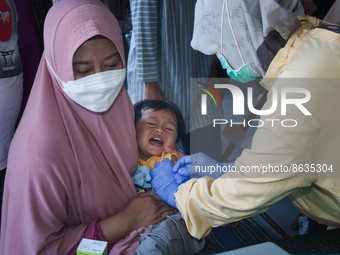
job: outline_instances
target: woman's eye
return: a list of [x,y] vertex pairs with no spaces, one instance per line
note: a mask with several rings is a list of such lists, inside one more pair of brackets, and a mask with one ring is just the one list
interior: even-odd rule
[[107,68],[112,69],[116,67],[117,65],[118,64],[114,64],[112,65],[106,65]]
[[77,70],[76,73],[83,75],[89,73],[90,73],[91,70],[87,70],[83,71]]
[[118,61],[114,59],[113,61],[108,61],[110,62],[105,63],[105,68],[110,69],[114,69],[118,67],[119,67],[119,66],[121,62],[121,61],[118,60]]

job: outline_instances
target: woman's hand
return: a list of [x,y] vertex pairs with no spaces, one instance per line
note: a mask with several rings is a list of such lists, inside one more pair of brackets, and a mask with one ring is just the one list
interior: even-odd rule
[[159,82],[148,82],[146,83],[145,84],[145,99],[158,100],[166,100],[166,98],[163,92],[158,83]]
[[150,195],[150,191],[146,193],[143,193],[133,197],[122,211],[110,217],[100,221],[99,222],[101,228],[105,238],[109,240],[109,244],[113,244],[123,238],[129,234],[133,231],[141,227],[146,227],[151,224],[155,224],[165,219],[167,215],[172,215],[178,212],[176,209],[170,206],[159,198],[157,194]]
[[131,199],[130,201],[123,211],[127,215],[131,222],[130,223],[133,229],[137,229],[144,226],[145,227],[151,224],[155,224],[165,219],[167,215],[172,215],[178,212],[177,210],[166,203],[160,199],[158,195],[155,193],[151,195],[149,191],[145,193],[142,193]]

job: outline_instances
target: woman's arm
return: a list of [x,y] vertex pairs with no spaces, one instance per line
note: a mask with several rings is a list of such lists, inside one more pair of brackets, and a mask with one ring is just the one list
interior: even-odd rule
[[102,230],[105,237],[109,242],[109,244],[113,244],[133,231],[141,227],[146,227],[151,224],[155,224],[165,219],[167,215],[175,214],[178,211],[164,202],[155,194],[151,195],[147,192],[138,195],[130,200],[126,207],[120,212],[106,219],[99,221],[99,224]]
[[[59,173],[53,164],[51,167],[51,161],[34,154],[30,154],[30,161],[35,163],[23,170],[15,165],[17,161],[10,161],[10,171],[6,177],[6,184],[4,196],[4,205],[2,213],[2,225],[0,254],[24,254],[28,250],[35,254],[70,254],[83,237],[101,239],[100,235],[96,235],[101,231],[104,237],[111,245],[123,238],[131,232],[141,227],[146,227],[151,224],[160,222],[168,215],[178,212],[169,206],[155,195],[144,194],[131,198],[123,210],[109,217],[94,223],[95,218],[84,223],[84,219],[89,211],[83,211],[79,205],[82,201],[79,197],[77,186],[77,177],[66,171]],[[102,205],[101,209],[106,210]]]
[[[84,238],[102,241],[108,241],[109,245],[112,245],[140,227],[146,227],[151,224],[159,222],[166,218],[166,215],[171,215],[179,212],[160,200],[157,195],[151,195],[148,193],[143,193],[133,198],[124,210],[106,219],[102,220],[97,219],[91,222],[84,231],[80,239],[67,255],[75,255],[80,242]],[[137,216],[141,216],[139,220],[135,215],[132,215],[131,211],[138,212]],[[146,212],[144,216],[142,212]]]

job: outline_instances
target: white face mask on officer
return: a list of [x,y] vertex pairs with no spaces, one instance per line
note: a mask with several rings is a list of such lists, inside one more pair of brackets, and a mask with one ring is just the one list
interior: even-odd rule
[[78,104],[91,111],[96,112],[104,112],[108,110],[111,106],[116,98],[121,89],[125,79],[126,75],[126,68],[122,69],[107,71],[102,72],[93,74],[76,80],[64,82],[57,75],[47,60],[46,61],[48,66],[57,80],[61,83],[61,87],[65,94],[71,99]]

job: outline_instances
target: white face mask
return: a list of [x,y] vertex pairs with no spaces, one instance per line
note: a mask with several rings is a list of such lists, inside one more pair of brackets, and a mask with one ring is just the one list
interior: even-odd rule
[[60,81],[62,85],[62,89],[68,97],[78,104],[91,111],[96,112],[105,112],[110,108],[117,96],[120,91],[125,79],[126,75],[126,68],[122,69],[107,71],[102,72],[90,75],[83,78],[72,81],[65,82],[60,79],[56,74],[46,59],[48,66],[52,72],[56,79]]

